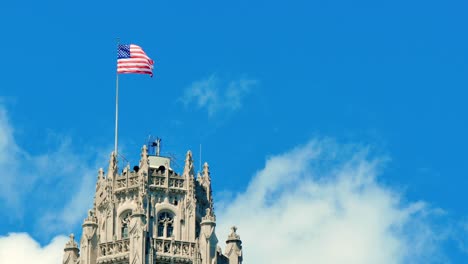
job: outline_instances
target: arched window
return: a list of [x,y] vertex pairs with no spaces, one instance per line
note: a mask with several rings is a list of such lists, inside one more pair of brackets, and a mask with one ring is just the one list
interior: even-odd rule
[[172,214],[168,212],[160,212],[158,216],[158,237],[164,237],[168,238],[172,236],[173,235],[174,225],[174,218]]
[[128,211],[121,214],[121,235],[122,239],[127,238],[128,238],[128,232],[130,221],[130,219],[131,211]]

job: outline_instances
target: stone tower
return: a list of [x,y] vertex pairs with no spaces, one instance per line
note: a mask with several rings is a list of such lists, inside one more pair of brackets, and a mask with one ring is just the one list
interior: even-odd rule
[[170,158],[159,156],[159,149],[149,149],[149,155],[147,147],[143,146],[139,165],[131,170],[129,166],[125,167],[120,175],[118,172],[116,156],[112,152],[107,173],[101,168],[98,173],[94,204],[82,226],[82,234],[79,247],[74,240],[74,236],[70,234],[70,241],[65,245],[63,264],[152,264],[156,263],[167,264],[189,263],[194,264],[242,264],[242,250],[241,241],[234,226],[226,242],[226,254],[222,253],[215,233],[216,221],[214,210],[211,186],[211,178],[208,163],[204,164],[202,173],[195,176],[191,151],[186,154],[184,170],[181,176],[171,169]]

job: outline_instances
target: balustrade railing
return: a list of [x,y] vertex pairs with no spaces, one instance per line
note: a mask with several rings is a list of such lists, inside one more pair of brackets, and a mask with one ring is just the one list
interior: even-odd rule
[[164,186],[165,184],[165,176],[153,176],[152,179],[152,185],[159,186]]
[[116,186],[114,186],[118,189],[128,187],[134,187],[138,186],[139,182],[139,179],[137,174],[133,174],[133,173],[129,175],[128,180],[126,176],[121,176],[117,177],[116,182]]
[[98,257],[102,257],[112,255],[129,252],[130,246],[130,240],[128,239],[124,239],[122,240],[118,240],[113,242],[103,243],[99,244],[99,246]]
[[184,179],[183,179],[179,177],[175,178],[176,177],[172,178],[173,177],[169,178],[169,187],[174,188],[184,188]]
[[169,239],[161,239],[157,238],[159,239],[154,239],[154,248],[156,252],[156,255],[165,256],[171,256],[192,259],[195,253],[195,243],[182,241],[178,241]]

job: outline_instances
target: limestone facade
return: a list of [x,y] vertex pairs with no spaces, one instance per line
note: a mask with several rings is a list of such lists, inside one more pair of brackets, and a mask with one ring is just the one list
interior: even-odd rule
[[116,156],[112,152],[107,172],[101,168],[98,173],[93,207],[82,225],[82,234],[79,245],[74,240],[74,236],[70,235],[70,240],[65,246],[63,264],[151,264],[155,263],[168,264],[190,263],[195,264],[242,264],[242,243],[234,226],[227,240],[224,255],[218,244],[218,239],[215,233],[216,221],[214,210],[209,167],[205,162],[202,173],[195,175],[191,151],[187,151],[183,173],[179,175],[171,169],[169,158],[159,156],[159,149],[154,155],[148,154],[147,146],[143,146],[139,165],[132,169],[128,166],[123,169],[122,173],[118,173]]

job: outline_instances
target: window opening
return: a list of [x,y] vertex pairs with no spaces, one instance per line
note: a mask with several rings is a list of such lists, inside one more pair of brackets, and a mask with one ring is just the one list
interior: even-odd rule
[[130,222],[130,218],[131,212],[129,211],[122,214],[121,221],[121,236],[124,240],[124,238],[128,238],[128,231]]
[[164,237],[168,238],[172,236],[173,234],[174,226],[173,228],[174,222],[174,218],[172,214],[168,212],[161,212],[158,217],[158,237]]

